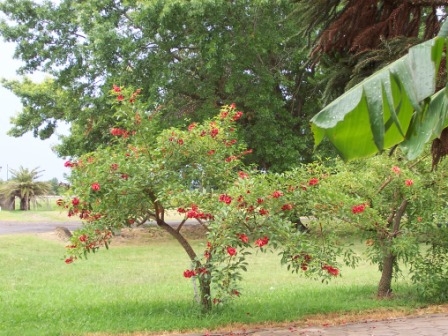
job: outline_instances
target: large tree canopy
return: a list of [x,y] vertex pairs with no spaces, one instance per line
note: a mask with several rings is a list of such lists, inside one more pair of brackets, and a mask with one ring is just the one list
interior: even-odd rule
[[59,121],[71,122],[71,134],[63,139],[57,150],[61,156],[76,156],[94,149],[100,144],[110,141],[109,128],[115,121],[105,100],[112,85],[132,85],[141,88],[149,111],[158,111],[164,125],[175,125],[187,118],[200,121],[215,111],[217,106],[234,102],[245,112],[243,132],[244,139],[254,150],[251,160],[261,166],[281,171],[290,165],[310,158],[312,154],[311,138],[308,125],[309,117],[319,109],[313,97],[314,86],[306,79],[314,74],[306,66],[305,41],[296,35],[302,19],[294,13],[298,5],[286,0],[278,1],[207,1],[191,0],[120,1],[110,0],[81,1],[63,0],[56,4],[50,1],[36,2],[29,0],[5,0],[0,5],[0,10],[6,16],[0,25],[0,33],[6,41],[17,42],[16,57],[24,62],[21,75],[43,70],[52,77],[41,83],[34,83],[26,79],[19,81],[3,81],[3,85],[13,91],[22,101],[24,108],[12,121],[11,135],[20,136],[27,132],[45,138],[51,135]]

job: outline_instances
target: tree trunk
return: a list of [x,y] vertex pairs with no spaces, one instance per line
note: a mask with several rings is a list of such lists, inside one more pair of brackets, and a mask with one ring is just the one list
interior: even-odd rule
[[211,295],[211,277],[209,276],[199,276],[200,297],[201,309],[203,313],[207,313],[211,311],[212,306]]
[[[158,225],[165,230],[174,238],[178,241],[185,251],[196,268],[197,269],[202,267],[201,263],[197,260],[197,256],[192,247],[182,234],[177,230],[172,227],[164,221],[163,214],[160,215],[160,212],[156,211],[156,221]],[[198,275],[199,282],[200,298],[201,309],[204,314],[210,311],[212,307],[211,292],[211,280],[210,276],[203,275],[205,276]],[[163,210],[160,211],[163,213]]]
[[396,260],[396,256],[389,252],[383,258],[382,267],[382,271],[381,276],[378,287],[377,294],[377,298],[383,298],[390,297],[392,293],[391,282],[392,284],[393,270],[394,264]]
[[24,211],[28,210],[28,206],[27,197],[21,197],[20,200],[20,210]]
[[[377,293],[377,297],[380,298],[390,297],[392,293],[391,282],[392,284],[393,271],[394,265],[398,256],[392,252],[390,246],[387,246],[387,241],[382,241],[386,246],[383,250],[382,272],[378,287]],[[386,240],[392,240],[396,238],[399,234],[401,220],[405,212],[408,203],[405,198],[395,212],[391,217],[389,222],[392,231],[382,239]]]

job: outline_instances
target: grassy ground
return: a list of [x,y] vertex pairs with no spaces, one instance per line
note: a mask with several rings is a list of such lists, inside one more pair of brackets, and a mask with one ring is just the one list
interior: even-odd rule
[[[317,314],[329,317],[336,314],[340,317],[375,311],[386,313],[392,311],[408,312],[425,304],[414,298],[412,286],[402,279],[394,284],[396,296],[393,300],[375,300],[374,295],[379,275],[375,267],[366,263],[355,269],[342,269],[343,276],[328,284],[307,280],[289,273],[279,265],[276,253],[254,254],[243,283],[243,295],[230,305],[216,310],[208,316],[201,316],[193,299],[194,293],[191,281],[183,278],[182,271],[190,266],[187,257],[174,241],[153,232],[151,239],[135,241],[123,238],[108,251],[104,250],[84,261],[66,265],[63,260],[64,244],[45,235],[20,235],[0,236],[0,335],[83,335],[91,333],[109,334],[129,333],[144,334],[194,330],[211,330],[228,326],[236,326],[304,320]],[[196,247],[203,248],[203,240],[196,240]]]

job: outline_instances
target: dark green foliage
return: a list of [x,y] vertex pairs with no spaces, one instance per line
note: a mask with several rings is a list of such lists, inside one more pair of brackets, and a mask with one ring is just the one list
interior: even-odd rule
[[19,73],[25,74],[39,70],[51,74],[53,79],[38,84],[27,81],[7,81],[2,84],[20,97],[24,106],[23,111],[14,119],[10,135],[19,136],[32,131],[36,137],[46,138],[52,134],[56,124],[65,121],[72,123],[71,134],[63,139],[57,150],[61,156],[77,156],[110,141],[109,127],[116,123],[105,100],[113,84],[138,87],[142,89],[148,112],[161,114],[161,128],[183,124],[186,118],[192,121],[200,121],[210,117],[220,105],[234,103],[245,113],[241,135],[255,152],[248,160],[262,167],[278,171],[312,158],[312,142],[308,121],[319,109],[315,91],[317,87],[308,80],[313,74],[306,65],[305,41],[296,35],[301,18],[293,14],[297,6],[288,1],[199,1],[167,0],[129,2],[64,0],[57,4],[49,2],[38,4],[23,0],[8,0],[0,3],[0,9],[8,18],[0,24],[0,34],[8,41],[17,42],[16,56],[25,62]]

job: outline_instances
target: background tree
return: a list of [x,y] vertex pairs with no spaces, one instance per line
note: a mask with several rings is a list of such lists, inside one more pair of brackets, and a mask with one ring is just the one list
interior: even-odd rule
[[39,169],[38,167],[31,170],[21,167],[18,170],[10,169],[11,174],[11,178],[0,186],[0,193],[3,194],[6,199],[11,199],[17,197],[20,199],[20,210],[30,210],[30,203],[38,198],[49,194],[51,190],[51,186],[49,182],[35,181],[41,177]]
[[15,93],[22,101],[24,108],[12,121],[11,135],[20,136],[28,131],[42,138],[50,136],[59,122],[66,121],[72,125],[70,135],[63,138],[56,151],[62,156],[75,156],[95,149],[98,145],[112,140],[107,130],[116,122],[110,115],[106,97],[112,84],[140,87],[148,110],[157,110],[164,116],[159,120],[164,127],[182,124],[186,118],[196,122],[209,117],[219,106],[235,102],[245,113],[241,135],[251,148],[257,148],[246,160],[264,168],[283,171],[288,166],[312,159],[311,138],[308,125],[309,117],[317,111],[315,95],[316,86],[308,79],[315,74],[306,65],[305,41],[297,36],[297,29],[302,23],[297,15],[290,15],[298,7],[290,1],[199,1],[167,0],[129,2],[103,1],[77,2],[69,0],[39,3],[27,0],[5,0],[0,5],[0,10],[7,16],[0,26],[0,33],[6,40],[18,43],[15,56],[25,63],[19,72],[25,74],[40,70],[52,76],[41,83],[34,83],[27,79],[4,81],[3,85]]

